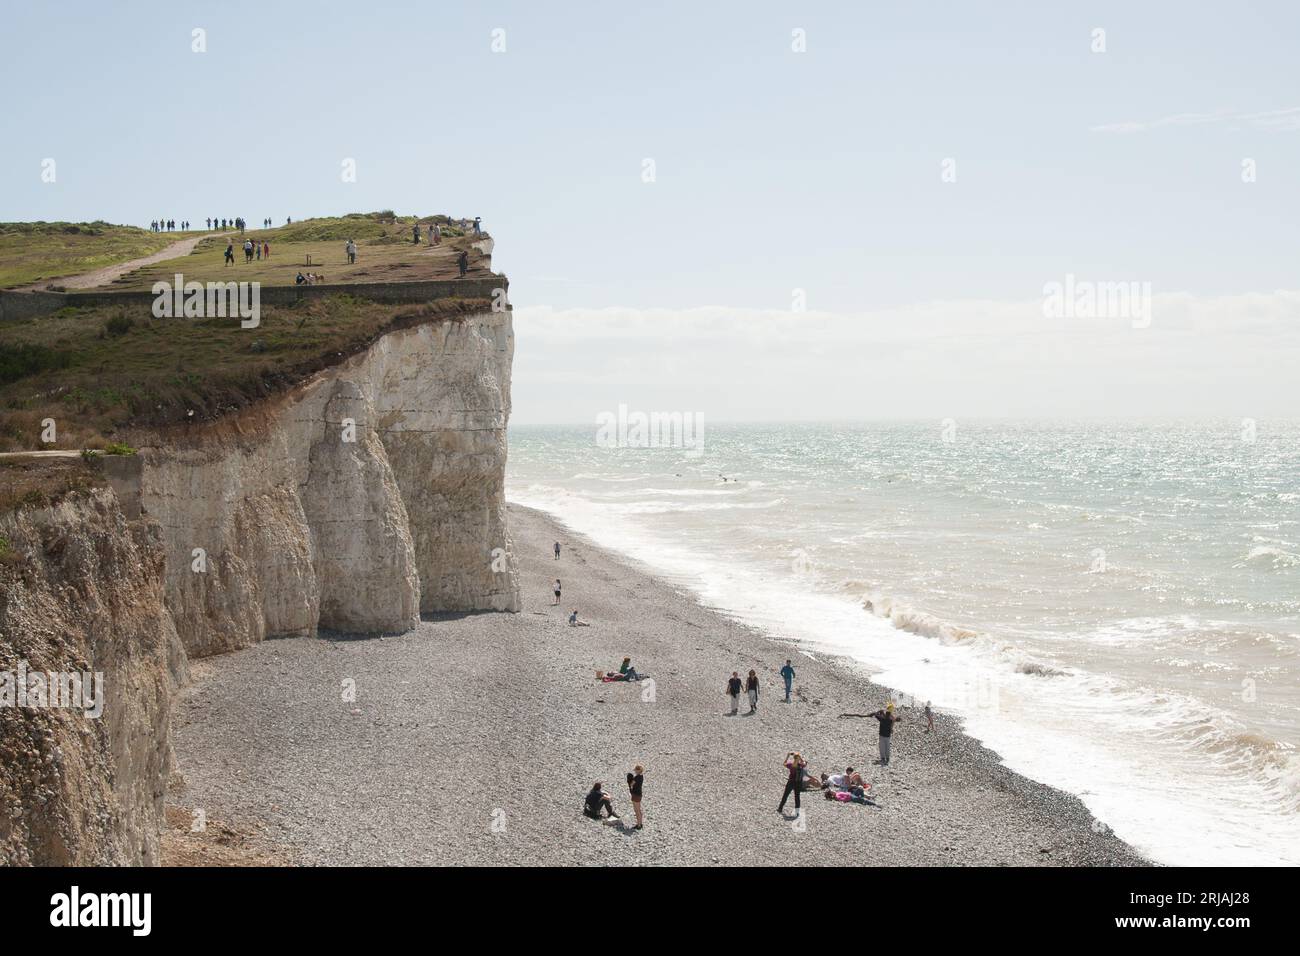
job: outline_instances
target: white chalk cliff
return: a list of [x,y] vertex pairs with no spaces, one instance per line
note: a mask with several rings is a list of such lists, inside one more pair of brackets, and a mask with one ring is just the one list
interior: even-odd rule
[[288,395],[190,441],[144,447],[139,504],[161,525],[166,555],[166,602],[188,654],[199,656],[236,649],[272,636],[312,634],[319,628],[352,633],[404,632],[416,626],[421,612],[519,609],[517,574],[505,522],[504,477],[513,339],[510,311],[484,311],[387,333],[366,351],[320,373]]
[[166,784],[171,769],[170,720],[173,691],[186,679],[188,658],[234,650],[270,636],[314,634],[318,628],[365,634],[410,631],[424,612],[519,609],[517,572],[505,523],[504,476],[513,338],[510,312],[486,311],[447,317],[385,334],[364,351],[316,374],[291,392],[221,421],[142,447],[137,457],[103,460],[111,487],[71,493],[57,505],[0,513],[7,559],[0,565],[0,670],[101,671],[107,699],[99,721],[68,710],[0,706],[0,864],[157,864]]

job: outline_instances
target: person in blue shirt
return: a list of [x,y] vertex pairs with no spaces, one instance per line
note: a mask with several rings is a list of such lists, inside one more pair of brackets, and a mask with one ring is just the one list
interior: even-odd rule
[[791,665],[791,660],[787,659],[785,666],[781,669],[780,674],[783,678],[785,690],[785,697],[784,702],[791,703],[792,683],[796,673]]

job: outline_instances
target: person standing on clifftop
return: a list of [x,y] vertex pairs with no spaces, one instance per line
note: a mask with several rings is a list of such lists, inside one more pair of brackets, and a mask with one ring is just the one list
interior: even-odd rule
[[230,266],[235,264],[235,259],[233,249],[233,240],[229,240],[225,253],[225,266]]
[[468,268],[468,255],[467,251],[462,251],[459,255],[457,261],[460,277],[463,278],[467,274]]
[[435,245],[440,244],[441,238],[441,229],[440,224],[435,223],[432,230],[430,243]]
[[417,222],[413,228],[413,244],[420,245],[421,235],[419,223]]
[[349,239],[346,245],[345,249],[348,259],[349,264],[354,264],[356,260],[356,246],[354,240]]
[[781,669],[780,674],[784,682],[785,694],[784,702],[791,703],[792,682],[795,676],[795,672],[792,666],[790,659],[787,659],[783,668]]

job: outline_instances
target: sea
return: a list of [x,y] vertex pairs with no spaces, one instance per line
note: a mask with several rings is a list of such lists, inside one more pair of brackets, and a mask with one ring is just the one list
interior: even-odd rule
[[546,512],[603,546],[622,553],[711,607],[793,645],[792,654],[855,660],[904,705],[933,704],[1023,775],[1079,796],[1099,822],[1156,862],[1177,865],[1297,865],[1300,856],[1300,421],[945,421],[779,424],[695,423],[694,429],[626,430],[601,422],[579,426],[511,426],[506,498]]

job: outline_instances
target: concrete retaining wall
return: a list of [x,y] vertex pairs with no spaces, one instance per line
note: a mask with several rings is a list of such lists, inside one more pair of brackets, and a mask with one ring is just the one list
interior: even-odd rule
[[[409,304],[422,303],[450,297],[492,299],[502,290],[508,289],[508,281],[504,274],[473,278],[398,282],[281,286],[261,285],[260,299],[261,305],[288,306],[302,300],[343,294],[380,302]],[[116,306],[151,309],[156,296],[147,291],[22,292],[0,289],[0,321],[25,319],[51,314],[67,307],[88,307]]]

